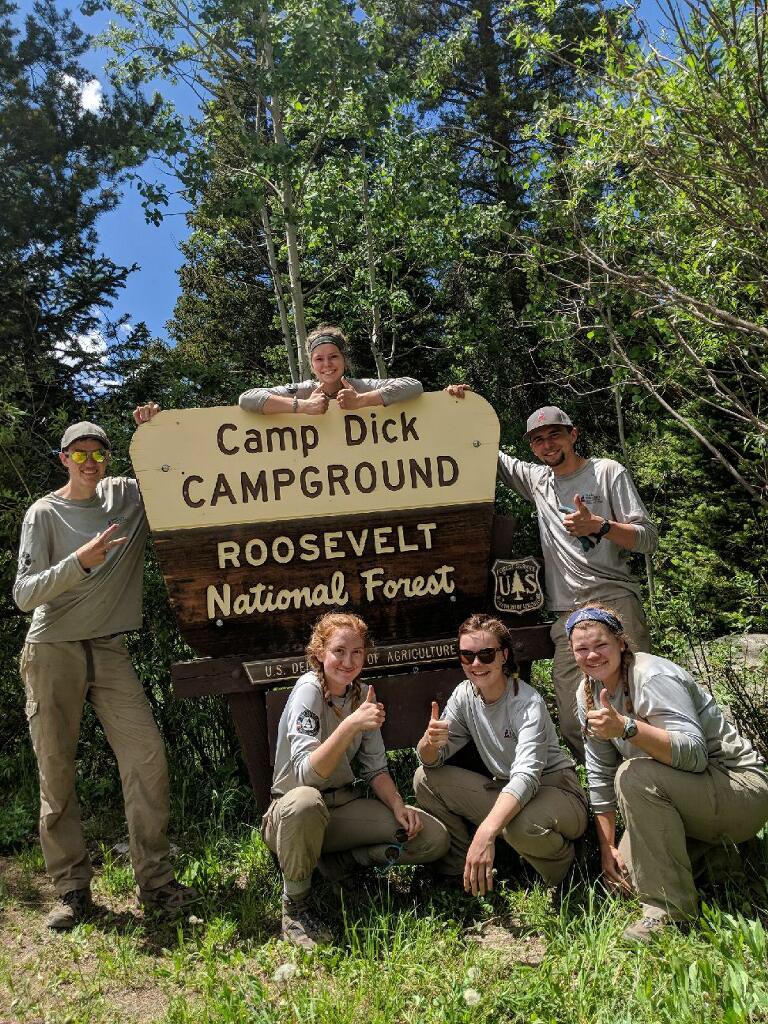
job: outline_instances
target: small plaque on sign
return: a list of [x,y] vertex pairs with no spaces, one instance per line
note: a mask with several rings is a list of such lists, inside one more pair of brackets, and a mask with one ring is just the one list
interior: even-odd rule
[[[440,640],[407,644],[386,645],[374,647],[368,652],[364,672],[391,671],[400,668],[431,666],[442,663],[458,663],[458,643],[453,637]],[[260,661],[244,661],[243,666],[252,685],[262,685],[289,684],[310,669],[305,658],[283,658]]]
[[496,559],[491,569],[494,577],[494,606],[498,611],[514,614],[523,614],[538,610],[544,606],[544,594],[540,576],[541,565],[534,557],[518,560]]

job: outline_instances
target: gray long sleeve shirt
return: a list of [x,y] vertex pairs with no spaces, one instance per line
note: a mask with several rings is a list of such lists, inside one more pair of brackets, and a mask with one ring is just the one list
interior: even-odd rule
[[504,694],[494,702],[486,703],[467,679],[455,688],[440,718],[449,721],[449,742],[441,749],[439,759],[434,765],[423,765],[426,770],[437,770],[472,739],[487,770],[497,780],[507,780],[501,791],[516,797],[522,807],[530,801],[537,792],[546,773],[574,767],[574,762],[560,749],[554,725],[542,697],[532,686],[521,680],[516,696],[512,682],[508,681]]
[[[699,684],[682,668],[669,660],[645,653],[639,653],[634,656],[628,679],[634,717],[669,732],[673,767],[683,771],[701,773],[711,764],[723,769],[748,768],[765,769],[765,762],[750,744],[724,716],[711,693]],[[648,756],[629,740],[603,740],[588,735],[585,739],[585,754],[591,804],[596,812],[614,811],[616,807],[614,781],[617,769],[624,759]],[[610,702],[621,716],[630,713],[624,687],[620,686]],[[583,684],[578,689],[578,713],[583,727],[586,722],[586,705]],[[601,685],[595,681],[593,691],[595,708],[599,709]]]
[[[136,480],[120,477],[104,477],[92,498],[84,500],[66,499],[53,492],[36,501],[26,513],[22,526],[17,574],[13,590],[14,600],[22,611],[34,611],[26,642],[49,642],[89,639],[140,628],[142,620],[141,611],[144,553],[148,527]],[[112,548],[103,564],[86,572],[74,552],[113,523],[121,524],[116,536],[129,538],[126,544]]]
[[[379,390],[384,406],[397,402],[414,399],[423,393],[423,386],[418,380],[408,377],[381,379],[348,378],[349,383],[359,395]],[[239,406],[247,411],[261,413],[265,403],[270,396],[304,399],[309,398],[318,386],[317,380],[307,380],[294,384],[293,383],[267,388],[258,387],[248,390],[239,396]]]
[[[316,772],[310,762],[310,756],[353,711],[351,692],[342,698],[332,697],[333,707],[329,705],[323,697],[321,684],[316,674],[311,671],[301,676],[294,686],[279,721],[272,790],[272,797],[279,797],[300,786],[310,786],[322,791],[335,789],[352,784],[358,778],[367,783],[378,774],[388,771],[386,753],[380,730],[358,732],[340,759],[331,776],[325,778]],[[362,701],[366,698],[368,686],[361,684]],[[356,775],[351,765],[356,759],[358,771]]]
[[588,600],[609,601],[632,594],[639,596],[640,586],[628,568],[629,552],[605,538],[588,552],[583,552],[579,539],[566,532],[561,506],[574,507],[574,495],[578,493],[591,512],[612,521],[635,526],[637,534],[635,551],[652,554],[658,543],[657,532],[626,468],[614,460],[590,458],[580,470],[564,476],[556,476],[550,467],[518,460],[500,452],[498,470],[500,480],[523,498],[535,504],[544,559],[547,606],[550,611],[563,612]]

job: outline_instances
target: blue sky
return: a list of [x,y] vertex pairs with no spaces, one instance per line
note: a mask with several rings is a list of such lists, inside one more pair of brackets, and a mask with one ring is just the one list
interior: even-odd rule
[[[129,266],[136,262],[140,268],[129,277],[126,287],[119,295],[110,316],[116,318],[127,313],[133,323],[145,321],[153,335],[167,340],[166,321],[171,317],[179,289],[177,271],[182,261],[179,244],[187,235],[184,203],[178,198],[172,202],[160,226],[146,224],[136,188],[127,188],[117,209],[100,220],[98,229],[104,253],[119,264]],[[182,114],[195,113],[194,98],[189,90],[159,82],[157,90],[171,98]],[[111,17],[102,13],[90,18],[82,15],[75,5],[58,2],[58,6],[70,8],[76,21],[84,31],[94,35],[105,28]],[[104,64],[109,53],[105,50],[93,49],[83,57],[83,65],[104,83]],[[654,0],[641,0],[640,12],[650,24],[657,23],[659,13]],[[146,176],[155,180],[163,176],[163,168],[151,163],[143,168]],[[32,0],[17,0],[20,17],[32,10]]]
[[[102,217],[97,226],[103,252],[118,264],[128,266],[137,263],[141,268],[131,275],[110,313],[110,320],[127,312],[134,323],[145,321],[153,335],[166,339],[165,322],[171,317],[179,289],[177,270],[183,260],[178,246],[188,233],[181,200],[172,202],[167,215],[159,227],[146,223],[138,194],[134,187],[124,190],[123,200],[113,212]],[[110,18],[102,13],[92,17],[84,17],[74,4],[57,2],[59,9],[70,9],[77,24],[88,33],[93,35],[105,28]],[[103,83],[105,79],[104,65],[109,52],[105,50],[93,49],[83,56],[84,67]],[[186,90],[172,89],[163,83],[158,85],[158,91],[170,95],[183,114],[195,112],[192,97]],[[145,175],[155,181],[163,176],[163,168],[150,162],[142,169]],[[17,0],[20,18],[33,10],[33,0]]]

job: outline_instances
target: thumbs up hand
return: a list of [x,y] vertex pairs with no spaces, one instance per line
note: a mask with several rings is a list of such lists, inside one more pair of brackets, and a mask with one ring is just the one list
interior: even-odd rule
[[335,396],[339,406],[343,409],[351,410],[356,409],[361,407],[360,397],[354,389],[346,377],[342,375],[341,382],[341,387]]
[[297,404],[297,411],[303,414],[310,415],[324,415],[328,409],[329,401],[323,390],[321,385],[318,385],[307,399],[299,400]]
[[384,705],[377,700],[374,687],[369,685],[365,699],[347,720],[356,727],[357,731],[372,731],[381,727],[385,720],[386,715]]
[[426,732],[425,739],[428,744],[437,751],[442,747],[448,745],[449,735],[449,722],[440,718],[439,706],[437,702],[432,702],[431,709],[431,713]]
[[602,518],[591,513],[588,507],[583,501],[580,495],[576,494],[574,498],[575,511],[571,512],[564,517],[564,526],[568,533],[576,537],[587,537],[597,534],[603,522]]
[[618,738],[624,734],[625,718],[617,712],[611,703],[607,689],[602,688],[599,696],[600,708],[587,712],[587,737],[594,737],[608,740]]

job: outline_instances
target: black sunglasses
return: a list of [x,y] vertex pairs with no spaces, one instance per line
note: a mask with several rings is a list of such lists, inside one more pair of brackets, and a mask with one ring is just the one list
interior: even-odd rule
[[475,651],[471,650],[459,649],[459,656],[462,663],[466,665],[472,665],[476,658],[483,664],[488,665],[495,661],[496,655],[501,649],[500,647],[489,647]]

